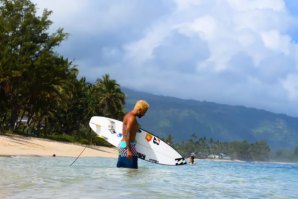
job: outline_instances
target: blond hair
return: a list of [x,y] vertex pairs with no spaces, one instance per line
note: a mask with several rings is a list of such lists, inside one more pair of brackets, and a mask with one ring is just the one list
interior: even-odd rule
[[147,102],[144,100],[138,100],[136,103],[134,108],[137,109],[141,109],[143,111],[147,111],[148,110],[150,106],[149,106],[148,102]]

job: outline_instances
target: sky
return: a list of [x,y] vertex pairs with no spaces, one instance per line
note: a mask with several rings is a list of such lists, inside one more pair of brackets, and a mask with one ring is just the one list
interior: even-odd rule
[[62,27],[69,35],[68,39],[62,42],[57,51],[76,65],[80,72],[80,77],[85,76],[87,81],[93,83],[107,73],[122,86],[136,90],[159,95],[213,102],[224,104],[245,106],[298,117],[298,1],[294,0],[146,0],[31,0],[38,8],[38,16],[45,8],[54,12],[50,17],[53,23],[49,31],[53,32]]

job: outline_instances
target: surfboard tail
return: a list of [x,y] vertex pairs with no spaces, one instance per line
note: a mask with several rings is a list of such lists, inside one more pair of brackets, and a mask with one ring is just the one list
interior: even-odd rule
[[183,165],[187,164],[186,160],[183,158],[176,158],[175,161],[176,161],[176,165]]

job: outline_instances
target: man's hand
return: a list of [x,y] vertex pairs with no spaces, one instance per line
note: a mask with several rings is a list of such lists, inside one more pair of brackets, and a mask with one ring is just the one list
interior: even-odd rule
[[129,148],[127,151],[127,157],[128,159],[132,159],[132,157],[133,155],[131,150]]

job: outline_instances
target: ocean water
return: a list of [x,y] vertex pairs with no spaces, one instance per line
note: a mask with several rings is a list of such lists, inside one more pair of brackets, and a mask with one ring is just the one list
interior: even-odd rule
[[195,165],[173,166],[165,166],[154,164],[139,160],[139,170],[119,169],[115,167],[117,160],[112,158],[80,158],[70,167],[75,158],[51,157],[0,157],[0,198],[24,199],[35,198],[82,198],[125,199],[178,198],[265,198],[275,199],[298,198],[298,164],[292,164],[260,163],[238,162],[218,162],[203,160],[198,160]]

